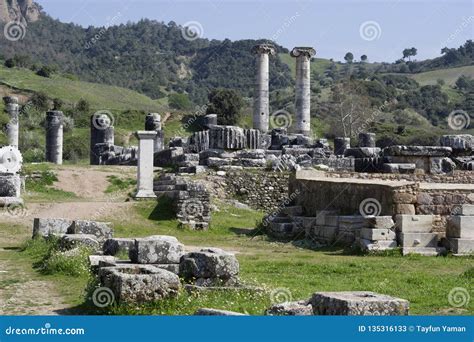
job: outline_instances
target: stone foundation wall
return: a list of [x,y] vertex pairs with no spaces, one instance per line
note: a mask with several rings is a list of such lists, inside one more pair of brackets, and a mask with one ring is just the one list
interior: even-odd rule
[[339,178],[371,179],[401,180],[417,182],[436,183],[445,183],[468,184],[474,184],[474,172],[464,171],[456,171],[452,174],[448,175],[414,174],[396,174],[374,173],[343,172],[327,172],[326,177]]
[[289,173],[282,173],[270,172],[262,170],[254,170],[250,171],[231,171],[226,173],[225,180],[225,190],[228,196],[236,197],[242,202],[255,209],[267,211],[275,210],[284,201],[288,199],[288,189]]

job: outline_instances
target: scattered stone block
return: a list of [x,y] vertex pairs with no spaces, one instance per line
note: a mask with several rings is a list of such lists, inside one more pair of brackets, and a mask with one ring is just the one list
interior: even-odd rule
[[448,219],[447,231],[446,232],[447,237],[456,238],[470,239],[474,239],[474,216],[453,216]]
[[94,251],[100,250],[100,243],[96,239],[95,235],[81,234],[67,234],[62,237],[59,244],[62,250],[70,250],[82,246],[87,247]]
[[359,241],[359,245],[363,251],[383,251],[396,248],[397,244],[396,240],[380,240],[374,241],[366,239],[361,238]]
[[113,230],[110,223],[102,222],[91,221],[81,220],[75,220],[72,225],[68,231],[68,234],[81,234],[94,235],[98,241],[102,242],[113,237]]
[[400,245],[404,247],[437,247],[438,243],[438,235],[435,233],[400,233]]
[[396,225],[395,224],[391,216],[366,216],[365,219],[365,227],[369,228],[388,229],[392,228]]
[[196,311],[194,315],[201,316],[246,316],[246,315],[241,313],[230,311],[216,309],[208,308],[201,308]]
[[456,238],[448,238],[450,250],[455,254],[460,255],[469,255],[474,254],[474,239]]
[[273,305],[268,309],[265,312],[266,315],[275,316],[308,316],[313,315],[313,309],[311,305],[308,301],[296,301],[292,302],[287,302]]
[[113,238],[111,239],[107,239],[104,243],[103,247],[103,251],[105,255],[115,256],[121,252],[126,253],[128,254],[129,250],[133,248],[135,241],[134,239],[124,238]]
[[442,255],[446,253],[446,248],[442,247],[404,247],[403,246],[402,251],[403,256],[411,254],[415,254],[425,256],[435,256]]
[[395,204],[394,207],[394,214],[397,215],[415,215],[416,213],[415,206],[412,204]]
[[339,216],[339,228],[342,229],[357,229],[364,228],[366,222],[364,217],[362,216]]
[[465,204],[461,206],[460,215],[467,216],[474,216],[474,205]]
[[409,302],[406,300],[389,296],[366,291],[356,291],[352,292],[323,292],[315,293],[310,300],[315,315],[347,315],[351,316],[355,315],[368,316],[397,315],[408,315],[409,307]]
[[234,254],[226,252],[217,248],[206,248],[199,251],[189,253],[183,256],[180,263],[179,272],[180,276],[185,279],[185,281],[194,283],[199,286],[212,286],[221,285],[226,286],[238,284],[239,264]]
[[100,267],[104,267],[100,265],[107,264],[115,264],[116,260],[116,258],[112,256],[96,255],[91,255],[87,258],[89,259],[89,264],[93,273],[97,274]]
[[360,237],[363,239],[372,240],[370,241],[383,240],[395,240],[396,236],[395,232],[389,229],[382,229],[376,228],[372,229],[368,228],[362,228],[360,232]]
[[67,233],[70,229],[73,224],[72,220],[63,219],[45,218],[47,219],[41,218],[35,218],[33,226],[33,238],[39,236],[46,237],[52,235],[61,236]]
[[424,233],[428,233],[432,231],[433,227],[433,215],[396,215],[396,229],[401,232],[408,233],[417,232]]
[[[326,218],[329,216],[333,217],[330,219],[334,224],[334,218],[337,214],[337,211],[331,210],[325,210],[323,211],[317,211],[316,214],[316,225],[321,226],[325,226],[326,224],[327,226],[326,221],[330,221]],[[338,220],[338,219],[339,218],[335,219]],[[334,225],[337,226],[337,225],[338,224]]]
[[184,246],[176,238],[171,236],[157,235],[144,238],[135,239],[135,242],[133,246],[129,251],[130,260],[135,263],[142,264],[174,264],[179,263],[181,258],[184,254]]
[[99,278],[102,286],[106,287],[113,291],[116,302],[135,303],[145,303],[160,300],[169,297],[177,296],[180,286],[180,281],[177,275],[163,269],[149,265],[122,265],[118,266],[99,268]]

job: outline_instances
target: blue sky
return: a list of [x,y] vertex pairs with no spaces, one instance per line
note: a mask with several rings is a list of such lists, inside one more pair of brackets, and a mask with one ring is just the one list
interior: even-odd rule
[[442,46],[457,47],[474,36],[474,2],[470,0],[333,0],[239,0],[66,0],[37,0],[48,14],[64,22],[72,22],[85,26],[102,26],[140,20],[142,17],[165,22],[174,21],[181,25],[190,22],[197,22],[203,37],[211,39],[224,39],[269,38],[288,48],[295,46],[312,46],[316,48],[318,57],[342,60],[345,53],[350,50],[358,60],[363,53],[367,55],[370,61],[384,61],[391,62],[401,57],[403,48],[415,46],[418,50],[417,60],[439,56]]

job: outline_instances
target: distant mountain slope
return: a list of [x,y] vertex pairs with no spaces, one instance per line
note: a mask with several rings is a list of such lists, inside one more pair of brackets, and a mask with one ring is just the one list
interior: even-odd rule
[[472,66],[466,66],[462,67],[441,69],[409,75],[410,78],[412,78],[422,85],[434,85],[440,80],[444,81],[444,83],[451,86],[455,84],[456,80],[463,75],[469,77],[474,78],[474,65]]

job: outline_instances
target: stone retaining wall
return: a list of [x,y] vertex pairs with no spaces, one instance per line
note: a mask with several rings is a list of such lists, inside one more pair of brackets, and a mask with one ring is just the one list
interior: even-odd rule
[[288,198],[288,189],[289,173],[282,173],[270,172],[262,170],[245,171],[231,171],[226,173],[225,181],[226,183],[225,192],[230,196],[239,198],[240,201],[255,209],[267,211],[271,211],[277,208],[284,201]]
[[396,174],[374,173],[343,172],[328,172],[325,174],[327,177],[340,178],[373,179],[400,180],[431,183],[445,183],[468,184],[474,184],[474,172],[462,171],[455,171],[453,174],[445,175],[417,174]]

